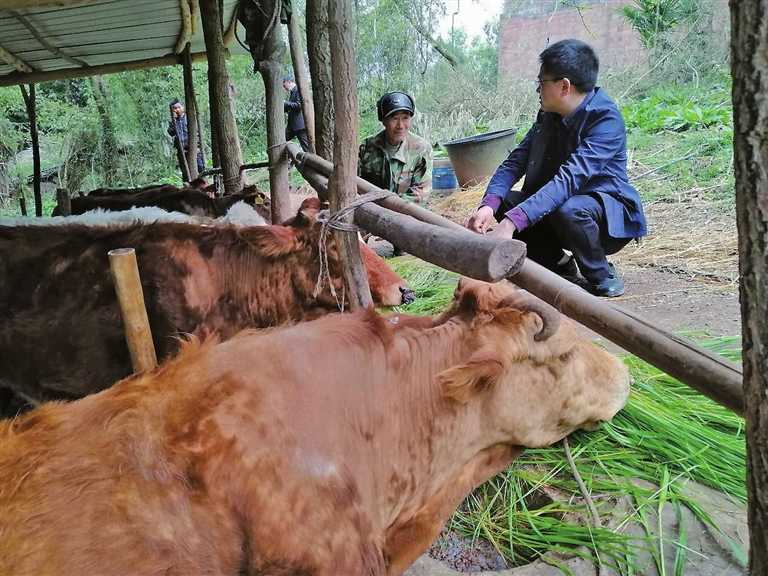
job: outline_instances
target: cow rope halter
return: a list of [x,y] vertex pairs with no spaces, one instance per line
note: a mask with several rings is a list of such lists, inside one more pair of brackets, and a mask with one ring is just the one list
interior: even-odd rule
[[320,211],[317,216],[317,221],[321,223],[321,229],[319,241],[319,250],[320,264],[318,276],[313,295],[316,299],[323,287],[324,281],[328,283],[331,293],[335,299],[340,312],[344,312],[344,293],[340,301],[335,288],[330,273],[327,250],[327,241],[328,233],[333,229],[357,234],[361,229],[347,220],[354,210],[365,203],[377,201],[396,194],[392,192],[383,190],[358,196],[354,201],[332,214],[327,210]]

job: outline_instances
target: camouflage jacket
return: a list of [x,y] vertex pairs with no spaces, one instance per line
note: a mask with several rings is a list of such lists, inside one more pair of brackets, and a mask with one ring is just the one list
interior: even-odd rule
[[425,202],[431,192],[432,180],[432,158],[430,145],[423,139],[410,133],[395,155],[390,157],[387,155],[384,130],[375,135],[367,138],[360,145],[358,171],[360,177],[383,189],[391,191],[406,199],[419,203]]

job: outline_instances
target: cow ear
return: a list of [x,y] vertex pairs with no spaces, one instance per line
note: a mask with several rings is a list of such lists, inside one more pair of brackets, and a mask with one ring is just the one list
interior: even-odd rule
[[503,370],[503,365],[497,354],[489,350],[479,350],[473,354],[466,363],[445,370],[437,376],[438,382],[441,386],[445,397],[450,398],[464,405],[473,395],[494,385]]

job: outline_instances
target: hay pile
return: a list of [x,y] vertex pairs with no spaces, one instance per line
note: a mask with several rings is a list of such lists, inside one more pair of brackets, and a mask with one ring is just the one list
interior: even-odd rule
[[620,263],[644,267],[654,267],[675,273],[687,275],[695,279],[736,284],[738,280],[738,243],[735,216],[725,205],[717,205],[710,200],[694,199],[680,201],[651,203],[645,206],[649,227],[649,234],[640,244],[631,243],[614,258]]

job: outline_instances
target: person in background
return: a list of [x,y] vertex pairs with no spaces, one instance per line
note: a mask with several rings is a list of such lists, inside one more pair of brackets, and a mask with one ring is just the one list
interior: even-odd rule
[[419,203],[425,203],[431,191],[432,157],[431,147],[427,141],[410,132],[412,119],[415,113],[415,104],[413,98],[407,93],[397,91],[384,94],[377,102],[378,119],[383,124],[383,130],[376,134],[365,139],[359,148],[358,176],[381,188],[395,193],[404,198]]
[[[510,238],[514,237],[526,243],[529,258],[570,280],[579,283],[592,294],[603,297],[616,297],[624,293],[624,282],[606,256],[617,252],[629,242],[647,234],[646,222],[638,192],[628,181],[625,125],[617,106],[603,90],[596,86],[599,65],[598,58],[590,46],[578,40],[568,39],[553,44],[540,54],[540,69],[537,81],[540,107],[536,122],[521,142],[498,168],[489,182],[480,206],[467,222],[468,229],[485,234],[495,224],[494,235]],[[525,180],[520,192],[511,188],[525,174]]]
[[309,142],[308,135],[301,107],[302,100],[297,86],[294,80],[291,76],[285,76],[282,82],[283,88],[289,93],[288,100],[284,101],[284,110],[287,114],[287,120],[285,134],[286,141],[289,141],[296,137],[303,151],[308,151],[309,147]]
[[[167,133],[181,144],[185,157],[189,147],[188,134],[188,127],[187,118],[184,107],[178,99],[170,101],[171,119],[168,126]],[[198,173],[204,171],[204,166],[202,153],[199,149],[196,158],[197,169]]]

